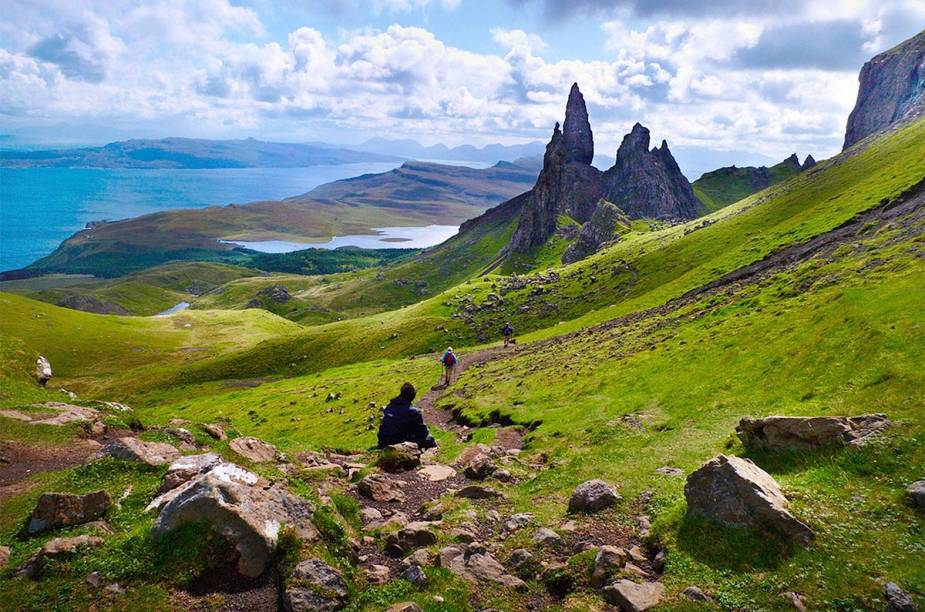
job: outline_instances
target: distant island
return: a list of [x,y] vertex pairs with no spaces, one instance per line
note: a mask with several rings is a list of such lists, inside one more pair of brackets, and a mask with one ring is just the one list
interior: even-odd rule
[[539,154],[543,149],[542,144],[510,145],[493,144],[478,148],[468,145],[451,148],[442,145],[426,147],[412,140],[391,141],[380,139],[368,141],[356,149],[345,148],[323,142],[301,143],[268,142],[254,139],[222,140],[171,137],[160,139],[132,139],[95,147],[36,150],[0,149],[0,167],[32,168],[37,167],[86,167],[140,169],[207,169],[230,168],[287,168],[358,163],[395,162],[418,158],[453,161],[486,162],[507,161]]

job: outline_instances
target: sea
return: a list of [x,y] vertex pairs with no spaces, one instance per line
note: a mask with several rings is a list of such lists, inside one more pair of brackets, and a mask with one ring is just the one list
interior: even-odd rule
[[[171,169],[45,168],[0,168],[0,271],[21,268],[49,254],[64,240],[91,221],[123,219],[170,209],[193,208],[284,198],[303,194],[324,183],[363,174],[384,172],[397,167],[399,163],[361,163],[295,168]],[[411,246],[396,242],[389,246]]]

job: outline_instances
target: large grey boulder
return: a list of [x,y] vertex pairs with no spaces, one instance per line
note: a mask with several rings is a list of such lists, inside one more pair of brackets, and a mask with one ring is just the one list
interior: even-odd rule
[[36,376],[40,385],[44,387],[52,377],[52,368],[48,359],[41,355],[37,358],[36,367]]
[[293,528],[301,538],[312,541],[319,535],[312,522],[314,508],[310,502],[294,495],[279,485],[271,485],[256,475],[233,464],[218,464],[211,470],[166,493],[154,501],[150,506],[161,509],[152,529],[153,536],[160,536],[182,525],[195,522],[204,522],[234,545],[239,554],[237,569],[243,576],[256,577],[263,572],[276,550],[280,529],[285,525]]
[[665,587],[661,583],[655,582],[636,583],[624,579],[619,580],[603,589],[604,598],[607,602],[620,607],[624,612],[642,612],[659,604],[665,593]]
[[890,425],[889,419],[883,413],[853,417],[838,416],[824,417],[805,417],[771,416],[759,419],[748,417],[742,418],[735,432],[745,445],[751,448],[799,450],[809,450],[819,448],[838,446],[854,446],[864,443]]
[[111,442],[95,453],[94,458],[111,457],[126,460],[139,462],[155,466],[169,463],[180,457],[180,452],[170,444],[158,442],[149,442],[130,437],[124,437]]
[[768,527],[806,545],[814,536],[811,529],[792,515],[787,508],[788,502],[776,481],[750,460],[732,456],[719,455],[688,476],[685,489],[689,515],[703,516],[728,526],[741,527]]
[[81,524],[96,520],[105,515],[111,505],[110,495],[104,489],[84,495],[51,492],[43,493],[40,497],[31,515],[27,528],[27,532],[32,534],[64,526]]
[[922,479],[910,484],[906,490],[908,498],[913,505],[921,510],[925,510],[925,479]]
[[602,480],[594,479],[581,484],[574,491],[570,499],[568,508],[569,512],[596,513],[615,504],[621,497],[611,486]]
[[219,455],[212,453],[183,456],[171,463],[165,476],[164,481],[159,493],[163,493],[179,486],[197,475],[205,473],[211,470],[219,464],[223,463],[223,459]]
[[310,559],[301,562],[296,566],[288,580],[283,596],[283,603],[286,610],[292,612],[317,612],[339,610],[347,604],[349,597],[349,590],[340,572],[321,561],[317,559]]

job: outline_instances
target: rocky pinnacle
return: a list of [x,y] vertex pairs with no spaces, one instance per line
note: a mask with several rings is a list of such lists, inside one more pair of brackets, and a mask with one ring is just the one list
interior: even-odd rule
[[566,162],[578,162],[591,165],[594,153],[593,136],[584,99],[576,82],[571,88],[566,107],[565,119],[562,131],[563,135],[565,159]]

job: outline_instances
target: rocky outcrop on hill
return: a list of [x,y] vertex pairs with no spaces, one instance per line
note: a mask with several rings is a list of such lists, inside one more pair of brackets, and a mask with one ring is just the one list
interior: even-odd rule
[[562,259],[563,263],[572,263],[585,258],[599,250],[603,245],[618,238],[621,232],[629,229],[629,220],[623,212],[615,205],[604,200],[600,200],[590,220],[584,224],[575,241],[565,252]]
[[925,115],[925,30],[897,46],[876,56],[863,65],[859,78],[860,84],[856,104],[848,119],[844,147],[846,149],[867,136],[882,131],[895,123],[913,119]]
[[800,417],[772,416],[760,419],[747,418],[742,418],[736,432],[745,445],[752,448],[801,450],[834,446],[856,446],[876,435],[891,424],[889,419],[881,414],[853,417],[834,416],[830,417]]
[[688,514],[702,516],[732,527],[767,527],[801,543],[809,543],[814,537],[812,530],[792,515],[787,509],[788,502],[776,481],[766,472],[749,460],[733,456],[719,455],[709,461],[688,477],[684,490],[688,508]]
[[591,165],[594,150],[593,137],[583,96],[575,83],[571,88],[562,129],[556,124],[544,157],[542,170],[533,189],[524,202],[519,222],[510,246],[513,252],[523,252],[543,244],[556,230],[559,215],[567,215],[581,223],[589,222],[602,198],[616,204],[631,218],[691,219],[698,215],[699,205],[690,184],[681,172],[665,142],[649,151],[649,131],[638,123],[625,138],[618,152],[615,165],[604,174]]

